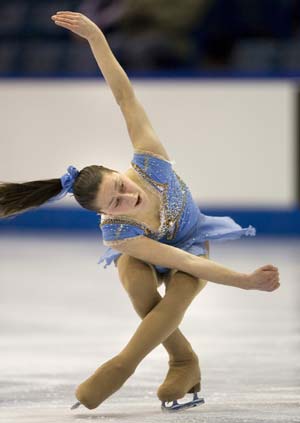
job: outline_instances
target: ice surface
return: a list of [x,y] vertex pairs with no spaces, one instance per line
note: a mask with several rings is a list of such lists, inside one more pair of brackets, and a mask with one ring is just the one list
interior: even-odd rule
[[300,422],[300,373],[299,369],[300,343],[300,263],[300,239],[247,239],[211,246],[211,259],[237,270],[249,272],[264,264],[272,263],[279,267],[281,275],[281,288],[273,293],[246,291],[220,285],[209,283],[194,301],[187,312],[181,328],[192,344],[200,359],[203,382],[202,395],[207,403],[196,408],[175,414],[162,414],[156,392],[167,371],[167,354],[161,346],[155,349],[140,365],[134,374],[121,389],[95,410],[90,411],[83,407],[73,411],[68,408],[76,401],[74,388],[102,363],[120,351],[130,337],[140,321],[119,281],[116,269],[112,266],[105,270],[96,263],[103,250],[99,238],[70,235],[44,235],[28,236],[0,234],[0,320],[1,324],[0,351],[0,422],[8,423],[120,422],[124,423],[145,422],[210,422],[217,423]]

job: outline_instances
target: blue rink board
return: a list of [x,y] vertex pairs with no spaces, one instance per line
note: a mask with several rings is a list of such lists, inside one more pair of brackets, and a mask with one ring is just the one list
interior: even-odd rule
[[[99,231],[99,216],[93,212],[87,211],[77,207],[61,208],[50,208],[42,207],[22,214],[13,218],[5,219],[0,219],[0,232],[16,231],[20,232],[45,231],[55,231],[94,232]],[[257,236],[261,235],[292,236],[300,236],[300,208],[286,209],[256,208],[258,209],[228,208],[200,208],[204,214],[214,216],[230,216],[239,224],[243,227],[251,225],[257,229]]]

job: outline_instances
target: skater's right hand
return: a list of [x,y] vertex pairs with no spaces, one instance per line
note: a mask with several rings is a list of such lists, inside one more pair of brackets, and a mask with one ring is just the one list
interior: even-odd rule
[[279,280],[279,275],[278,268],[272,265],[266,265],[259,268],[252,273],[248,275],[246,286],[246,289],[253,290],[269,291],[270,292],[278,289],[280,285]]

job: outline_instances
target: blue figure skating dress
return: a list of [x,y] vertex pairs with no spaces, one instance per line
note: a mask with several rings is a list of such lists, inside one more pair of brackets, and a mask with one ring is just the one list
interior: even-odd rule
[[[173,163],[156,154],[135,150],[131,166],[143,179],[151,189],[160,194],[160,227],[156,233],[144,224],[126,216],[117,216],[101,215],[100,228],[102,232],[104,245],[109,247],[101,257],[98,264],[105,262],[105,268],[118,258],[122,253],[112,247],[118,243],[142,236],[179,248],[195,255],[204,255],[208,253],[204,241],[211,240],[221,241],[238,239],[243,236],[255,236],[257,230],[251,225],[247,228],[243,228],[228,216],[222,217],[209,216],[202,213],[192,197],[190,190],[184,182],[177,174],[173,168]],[[171,269],[155,265],[156,270],[160,273],[165,273]]]

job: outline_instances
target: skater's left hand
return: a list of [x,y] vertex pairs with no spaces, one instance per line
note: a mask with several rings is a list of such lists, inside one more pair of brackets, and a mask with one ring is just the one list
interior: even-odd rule
[[261,267],[253,272],[254,273],[249,274],[247,278],[246,289],[251,289],[271,292],[279,288],[280,284],[280,280],[278,268],[270,264]]
[[59,11],[50,18],[54,21],[54,23],[69,30],[85,39],[89,40],[99,29],[97,25],[92,21],[84,15],[80,13],[68,11]]

